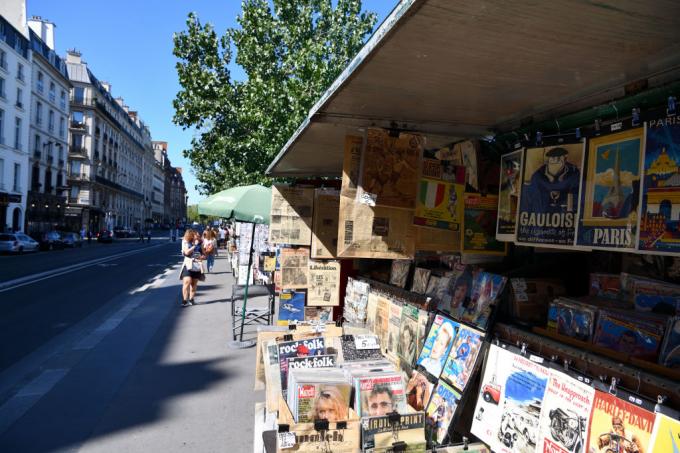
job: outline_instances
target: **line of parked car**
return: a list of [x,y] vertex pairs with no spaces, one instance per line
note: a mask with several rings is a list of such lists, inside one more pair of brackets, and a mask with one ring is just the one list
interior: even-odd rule
[[[28,235],[20,232],[14,233],[0,233],[0,253],[15,253],[34,252],[40,250],[52,250],[70,248],[82,247],[84,242],[79,233],[74,232],[54,231],[40,233],[35,233]],[[115,235],[111,230],[101,230],[92,238],[103,243],[112,243],[115,237],[131,237]]]

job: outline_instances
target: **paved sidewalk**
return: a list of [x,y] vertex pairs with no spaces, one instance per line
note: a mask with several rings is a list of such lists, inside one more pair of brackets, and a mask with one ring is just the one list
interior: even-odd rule
[[0,408],[0,414],[23,408],[26,412],[0,434],[0,452],[37,452],[67,451],[92,452],[252,452],[254,404],[264,398],[263,392],[253,392],[255,349],[233,350],[228,348],[231,323],[229,301],[233,279],[225,256],[219,256],[214,270],[199,287],[196,306],[180,307],[178,267],[167,273],[166,277],[144,291],[131,296],[118,312],[84,337],[77,340],[70,349],[41,367],[55,372],[47,376],[54,381],[42,393],[31,390],[37,385],[28,384]]

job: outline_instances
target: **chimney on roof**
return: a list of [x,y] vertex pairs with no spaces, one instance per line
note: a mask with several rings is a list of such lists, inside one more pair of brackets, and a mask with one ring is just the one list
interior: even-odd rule
[[82,55],[80,51],[78,51],[74,48],[75,49],[71,49],[67,50],[67,57],[66,59],[67,63],[80,64],[82,63],[81,55]]
[[128,113],[130,117],[133,121],[136,121],[137,119],[138,112],[136,111],[128,111]]
[[104,89],[109,93],[111,93],[111,87],[112,87],[110,83],[106,81],[100,81],[101,84]]
[[0,1],[0,15],[16,29],[20,31],[24,36],[28,38],[29,34],[27,26],[26,5],[26,0],[14,0],[12,1]]
[[51,22],[38,16],[33,16],[28,22],[29,28],[35,32],[40,38],[51,50],[55,50],[54,33],[54,29],[56,26]]

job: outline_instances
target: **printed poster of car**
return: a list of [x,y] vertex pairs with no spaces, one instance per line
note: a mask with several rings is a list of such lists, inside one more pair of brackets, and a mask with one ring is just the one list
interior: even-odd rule
[[501,409],[505,391],[505,383],[509,374],[510,367],[506,365],[512,363],[515,354],[492,343],[488,349],[483,376],[481,382],[479,395],[474,412],[471,432],[482,441],[490,446],[493,451],[497,451],[500,445],[497,429],[500,424],[502,414]]
[[451,161],[441,161],[436,159],[424,158],[421,167],[421,177],[419,183],[414,221],[415,225],[454,231],[460,231],[460,225],[462,221],[462,206],[465,177],[464,168],[451,165]]
[[522,182],[521,173],[524,150],[518,150],[501,156],[500,180],[499,189],[498,214],[496,230],[496,238],[500,241],[514,241],[516,238],[516,225],[518,204]]
[[428,434],[428,438],[435,444],[443,444],[447,437],[449,426],[451,423],[461,397],[460,393],[443,381],[439,381],[434,391],[426,408],[426,430]]
[[464,193],[464,207],[462,241],[462,253],[486,254],[495,255],[505,255],[507,244],[496,239],[496,230],[498,207],[498,197],[491,195],[484,196],[479,194],[469,193]]
[[617,250],[628,249],[632,250],[636,248],[639,210],[641,164],[644,139],[644,128],[637,128],[631,130],[593,138],[588,141],[588,148],[585,155],[582,181],[581,201],[577,237],[577,245],[595,248]]
[[680,118],[675,116],[648,121],[646,125],[646,133],[644,163],[644,174],[642,194],[638,249],[641,251],[667,254],[680,253],[680,204],[677,200],[680,192]]
[[596,391],[591,413],[587,448],[589,453],[632,452],[650,452],[649,448],[654,421],[654,413],[606,392]]
[[594,388],[564,373],[551,369],[548,384],[543,400],[539,424],[540,432],[536,451],[560,453],[586,453],[586,438],[588,431],[589,419],[595,393]]
[[291,324],[291,321],[296,322],[304,321],[305,317],[305,292],[285,290],[279,295],[279,315],[277,324],[285,326]]
[[446,360],[453,345],[453,341],[457,334],[460,326],[457,322],[440,315],[437,315],[432,323],[424,344],[417,361],[417,365],[422,366],[428,373],[436,378],[439,378]]
[[661,413],[656,413],[651,440],[651,453],[660,453],[664,452],[675,453],[680,452],[680,421]]
[[465,390],[467,384],[476,366],[478,356],[482,346],[485,335],[481,332],[461,324],[459,330],[444,367],[441,377],[445,379],[461,392]]
[[558,146],[531,148],[525,149],[522,174],[522,184],[517,226],[517,242],[531,245],[554,246],[574,246],[583,161],[585,143],[576,144],[562,144]]

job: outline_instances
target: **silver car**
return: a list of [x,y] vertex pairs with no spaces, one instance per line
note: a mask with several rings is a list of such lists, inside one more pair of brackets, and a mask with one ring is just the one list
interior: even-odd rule
[[0,252],[20,253],[27,252],[33,252],[37,251],[39,247],[39,243],[30,237],[22,233],[0,233]]

